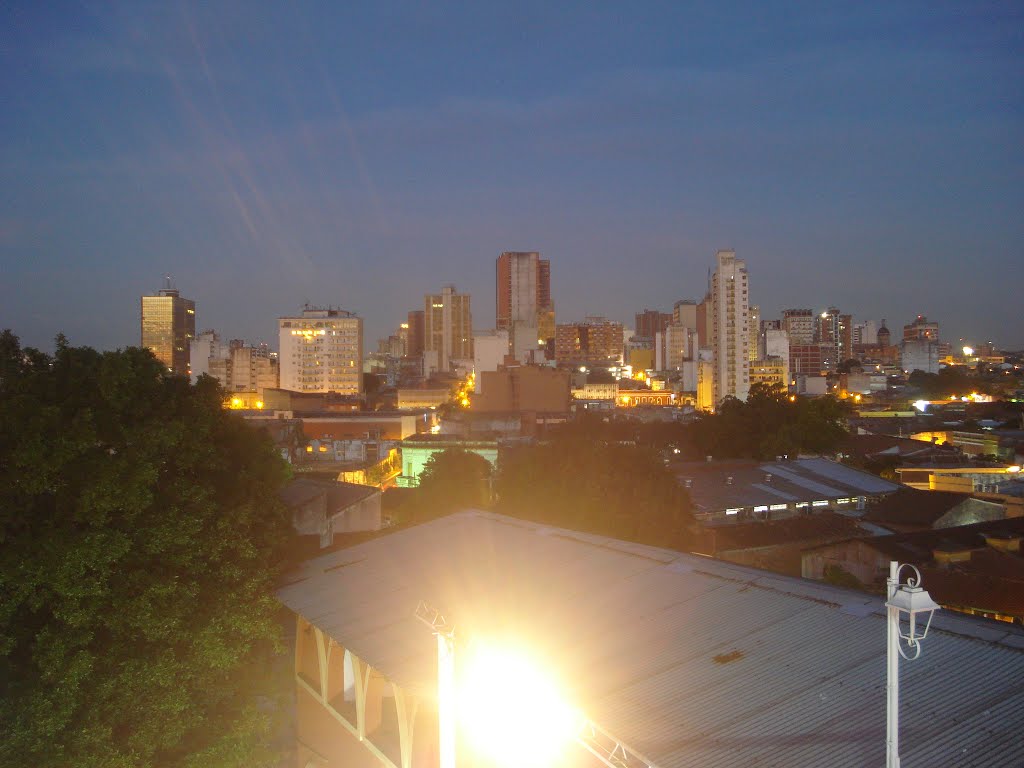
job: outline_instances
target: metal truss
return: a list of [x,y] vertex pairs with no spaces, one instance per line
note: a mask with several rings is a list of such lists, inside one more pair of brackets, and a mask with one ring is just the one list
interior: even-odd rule
[[609,768],[657,768],[653,764],[633,751],[617,739],[601,729],[595,723],[587,721],[581,728],[576,737],[577,742],[591,753],[603,764]]

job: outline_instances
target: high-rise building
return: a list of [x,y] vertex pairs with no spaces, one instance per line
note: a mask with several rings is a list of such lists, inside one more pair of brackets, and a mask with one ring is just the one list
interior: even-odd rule
[[679,325],[698,331],[698,302],[691,300],[680,300],[673,305],[672,322]]
[[452,360],[472,361],[473,355],[473,338],[471,308],[471,299],[469,294],[459,294],[454,285],[444,286],[440,294],[426,294],[425,299],[424,322],[424,353],[437,353],[437,371],[450,371]]
[[634,336],[653,340],[659,333],[663,332],[668,325],[673,322],[673,314],[644,308],[643,312],[635,314],[635,327]]
[[538,252],[504,252],[496,259],[496,330],[508,330],[511,352],[516,359],[523,359],[528,351],[548,347],[555,333],[554,304],[551,297],[550,274],[550,260],[541,259]]
[[623,357],[623,328],[621,323],[612,322],[602,317],[587,317],[583,323],[556,324],[555,345],[555,359],[558,365],[583,365],[608,366],[621,364]]
[[761,314],[758,306],[750,306],[748,313],[749,345],[748,352],[748,360],[753,361],[762,359],[764,355],[761,333]]
[[806,345],[816,343],[814,314],[811,309],[785,309],[782,314],[781,328],[787,332],[791,345]]
[[181,297],[178,290],[171,287],[168,277],[168,285],[154,295],[141,297],[141,346],[151,350],[159,361],[175,374],[190,375],[190,345],[195,336],[195,302]]
[[229,351],[229,345],[221,341],[218,333],[213,330],[203,330],[190,343],[190,364],[191,376],[193,383],[203,374],[210,374],[209,363],[210,359],[220,359],[226,357]]
[[903,341],[939,341],[939,323],[928,321],[926,317],[922,315],[918,315],[914,321],[903,328]]
[[349,395],[362,394],[363,328],[362,319],[353,313],[332,307],[324,308],[306,305],[301,315],[279,317],[279,368],[281,388],[301,392],[333,392]]
[[712,345],[715,357],[714,399],[716,406],[728,395],[745,401],[749,390],[749,349],[750,345],[749,318],[748,276],[745,262],[737,259],[734,251],[717,251],[716,258],[717,266],[712,278],[710,322]]

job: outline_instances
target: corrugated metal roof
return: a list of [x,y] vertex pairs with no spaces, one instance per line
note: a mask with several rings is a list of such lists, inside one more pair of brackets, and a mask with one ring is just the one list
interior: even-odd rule
[[[283,602],[403,686],[430,696],[434,690],[435,648],[427,629],[412,617],[420,599],[442,610],[463,637],[515,635],[557,671],[572,700],[597,724],[661,768],[714,768],[718,766],[860,766],[885,763],[885,622],[881,598],[680,553],[546,527],[487,513],[465,512],[408,529],[311,560],[279,594]],[[938,614],[920,659],[901,664],[901,750],[908,767],[1024,766],[1024,633],[1018,627],[946,613]]]

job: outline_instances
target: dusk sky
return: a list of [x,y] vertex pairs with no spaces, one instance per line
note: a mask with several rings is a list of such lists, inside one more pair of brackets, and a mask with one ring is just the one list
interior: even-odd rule
[[885,319],[894,330],[920,313],[940,322],[943,336],[1024,349],[1024,4],[1019,2],[549,3],[46,3],[5,2],[0,19],[0,327],[11,327],[26,344],[50,349],[56,332],[100,349],[139,344],[139,295],[159,289],[166,273],[197,306],[197,328],[276,346],[276,318],[309,303],[340,306],[364,316],[367,351],[445,283],[472,294],[475,328],[494,326],[494,260],[502,250],[537,250],[552,263],[552,290],[559,322],[599,313],[632,326],[632,313],[702,296],[716,249],[733,248],[748,263],[752,300],[770,318],[786,307],[839,308],[858,319]]

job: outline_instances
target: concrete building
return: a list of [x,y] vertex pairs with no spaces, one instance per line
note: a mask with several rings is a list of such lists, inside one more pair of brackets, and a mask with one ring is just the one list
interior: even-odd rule
[[537,366],[515,366],[492,371],[482,372],[478,378],[481,383],[480,394],[473,399],[471,408],[474,413],[488,413],[518,411],[532,411],[540,413],[568,413],[570,402],[570,374],[568,370]]
[[485,371],[497,371],[499,367],[505,363],[506,357],[509,353],[509,335],[507,330],[489,330],[487,331],[475,331],[473,339],[473,344],[475,383],[475,391],[478,395],[481,390],[481,374]]
[[195,336],[195,302],[181,297],[179,291],[171,287],[169,278],[167,287],[158,291],[156,295],[141,297],[140,308],[141,346],[150,350],[161,363],[172,373],[190,376],[190,345]]
[[672,318],[673,323],[696,330],[698,327],[698,302],[691,300],[682,300],[676,302],[673,307]]
[[764,358],[764,347],[761,335],[761,315],[759,306],[750,306],[748,313],[748,325],[749,335],[748,358],[751,362]]
[[602,317],[588,317],[581,323],[557,324],[555,338],[555,359],[558,365],[595,365],[600,366],[621,364],[623,360],[623,328],[621,323],[612,322]]
[[307,305],[301,315],[287,316],[278,318],[279,334],[279,367],[281,388],[301,392],[334,392],[345,395],[362,395],[363,320],[353,313],[332,307],[324,308]]
[[745,401],[749,388],[749,351],[750,343],[748,301],[748,276],[745,262],[736,258],[735,251],[723,251],[716,253],[717,266],[712,278],[711,305],[711,334],[715,360],[714,402],[716,407],[724,398],[731,396]]
[[354,532],[377,531],[382,528],[381,500],[382,494],[379,488],[336,481],[299,477],[294,479],[279,492],[279,497],[292,512],[293,527],[299,535],[315,537],[320,549],[333,545],[335,535]]
[[788,389],[791,381],[790,350],[789,337],[787,332],[781,329],[767,328],[764,334],[765,357],[774,357],[782,360],[784,365],[784,378]]
[[904,340],[900,347],[901,353],[901,364],[904,371],[908,373],[918,370],[928,373],[938,373],[940,365],[940,355],[939,342],[926,338]]
[[673,322],[673,314],[645,308],[642,312],[635,314],[635,323],[634,336],[653,340],[657,334],[663,332],[669,323]]
[[441,294],[429,294],[425,295],[424,324],[424,353],[436,353],[436,371],[447,372],[452,370],[452,361],[471,361],[473,357],[473,339],[471,305],[471,298],[469,294],[459,294],[454,285],[448,285],[443,288]]
[[819,316],[817,326],[817,342],[823,345],[828,345],[828,351],[825,361],[826,367],[833,372],[843,362],[853,357],[852,334],[852,316],[848,314],[841,314],[838,308],[831,307]]
[[786,363],[782,358],[772,357],[759,360],[751,361],[750,374],[750,384],[779,385],[784,391],[788,391],[788,369]]
[[805,345],[815,343],[815,325],[814,314],[811,309],[785,309],[782,314],[781,328],[787,332],[791,344],[798,345]]
[[406,355],[409,357],[421,357],[424,350],[424,310],[415,310],[409,312],[407,316],[407,338]]
[[655,335],[655,360],[654,369],[660,371],[681,370],[684,361],[694,356],[696,352],[697,338],[696,329],[672,322]]
[[554,303],[551,298],[550,273],[550,260],[541,259],[538,252],[504,252],[496,259],[496,329],[508,331],[511,354],[518,360],[525,361],[527,354],[533,350],[548,348],[555,333]]
[[190,359],[191,377],[193,384],[202,374],[209,374],[209,360],[214,359],[221,359],[227,356],[229,349],[228,343],[222,341],[218,333],[213,330],[204,330],[190,341]]
[[903,327],[903,341],[926,341],[939,342],[939,323],[928,321],[926,317],[922,315],[918,315],[912,323],[908,324]]

